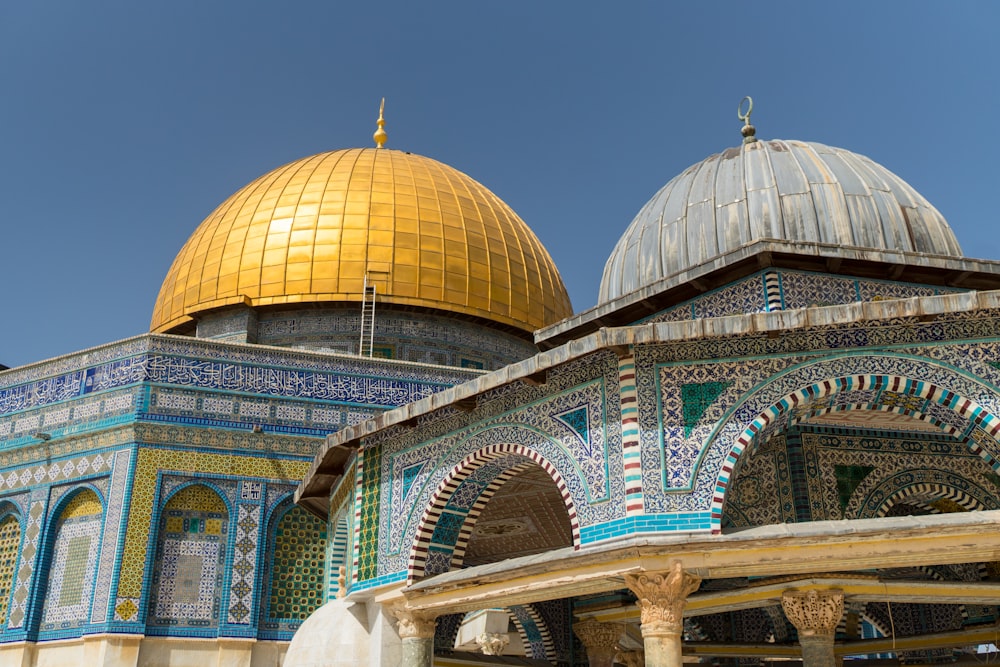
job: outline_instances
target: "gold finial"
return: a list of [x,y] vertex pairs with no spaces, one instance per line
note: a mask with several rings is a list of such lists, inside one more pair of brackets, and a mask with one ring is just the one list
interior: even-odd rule
[[[754,126],[750,124],[750,118],[753,108],[753,101],[751,97],[747,96],[741,100],[738,109],[738,118],[744,122],[744,125],[740,132],[744,138],[742,143],[746,144],[757,142],[755,135],[756,130]],[[743,112],[744,103],[747,103],[746,111]]]
[[387,134],[384,129],[385,121],[383,116],[385,99],[383,97],[381,101],[379,115],[377,122],[378,129],[376,131],[373,136],[377,148],[383,148],[387,138]]

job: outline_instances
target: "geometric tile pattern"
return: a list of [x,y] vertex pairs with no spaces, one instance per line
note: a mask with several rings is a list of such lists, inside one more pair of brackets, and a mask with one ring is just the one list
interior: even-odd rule
[[108,492],[109,501],[104,523],[101,552],[99,559],[91,621],[93,623],[101,623],[107,619],[113,577],[116,564],[115,554],[119,546],[119,538],[122,528],[123,510],[126,504],[126,495],[129,490],[129,480],[132,453],[126,449],[107,456],[108,460],[113,460],[113,470]]
[[283,514],[277,522],[274,533],[274,545],[270,576],[265,627],[272,628],[278,624],[293,630],[321,604],[323,595],[324,565],[327,536],[325,523],[296,505]]
[[261,508],[259,504],[239,504],[238,512],[230,588],[228,622],[232,624],[249,624],[251,620],[258,545],[260,534],[260,520]]
[[77,492],[61,512],[55,528],[55,538],[52,544],[50,569],[39,630],[43,632],[57,629],[62,630],[89,622],[90,605],[94,584],[102,524],[103,507],[97,495],[90,488]]
[[226,536],[228,532],[228,513],[225,503],[213,489],[201,484],[194,484],[184,488],[171,497],[161,513],[157,551],[157,567],[155,572],[147,631],[159,634],[174,628],[208,628],[217,626],[219,620],[225,559]]
[[76,458],[60,460],[45,464],[14,469],[6,469],[0,470],[0,491],[9,491],[41,483],[56,483],[68,481],[83,475],[90,475],[110,472],[113,456],[106,453],[97,453]]
[[619,378],[621,413],[622,453],[626,489],[626,516],[642,515],[643,511],[641,448],[639,435],[637,397],[635,382],[635,356],[628,356],[619,360]]
[[0,629],[6,623],[9,600],[14,581],[21,538],[21,530],[20,523],[15,515],[9,513],[0,523]]
[[377,577],[378,555],[378,526],[381,483],[381,448],[373,448],[368,450],[363,450],[359,473],[363,478],[359,488],[362,495],[359,505],[360,519],[357,524],[356,561],[355,571],[359,582]]
[[13,629],[23,627],[26,615],[26,607],[35,569],[36,560],[39,555],[38,544],[45,507],[45,500],[39,497],[45,489],[41,489],[33,494],[27,517],[21,554],[21,563],[17,576],[17,582],[14,595],[11,603],[11,609],[8,627]]

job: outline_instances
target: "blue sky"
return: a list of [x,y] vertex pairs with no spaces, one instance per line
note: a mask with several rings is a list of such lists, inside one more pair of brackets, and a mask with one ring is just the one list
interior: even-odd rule
[[0,2],[0,363],[20,365],[145,332],[161,280],[190,232],[228,195],[254,178],[290,160],[325,150],[370,145],[379,99],[385,95],[389,145],[450,163],[488,186],[519,213],[553,254],[578,312],[595,304],[603,262],[636,212],[668,180],[694,162],[740,142],[737,103],[752,94],[759,137],[817,141],[865,154],[899,174],[943,212],[968,256],[1000,259],[995,210],[1000,149],[999,2],[468,2],[126,2]]

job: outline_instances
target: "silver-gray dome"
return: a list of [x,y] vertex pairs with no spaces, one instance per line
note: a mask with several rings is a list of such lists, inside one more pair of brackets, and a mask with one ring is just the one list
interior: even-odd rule
[[601,282],[599,303],[605,303],[753,242],[771,239],[781,241],[922,253],[959,257],[963,252],[945,219],[931,204],[898,176],[866,157],[846,150],[809,142],[775,140],[750,143],[724,151],[694,165],[666,184],[640,211],[610,254]]

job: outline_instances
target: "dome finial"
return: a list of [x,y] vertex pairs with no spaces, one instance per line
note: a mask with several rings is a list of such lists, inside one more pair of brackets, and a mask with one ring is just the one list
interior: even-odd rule
[[[744,138],[742,143],[746,144],[757,142],[755,135],[756,130],[754,126],[750,124],[750,118],[753,108],[753,100],[749,95],[742,99],[738,108],[738,118],[744,122],[744,125],[740,132]],[[747,103],[746,111],[743,112],[744,103]]]
[[384,129],[385,121],[383,116],[385,99],[383,97],[381,101],[379,115],[377,122],[378,129],[376,131],[373,136],[377,148],[383,148],[387,138],[387,134]]

